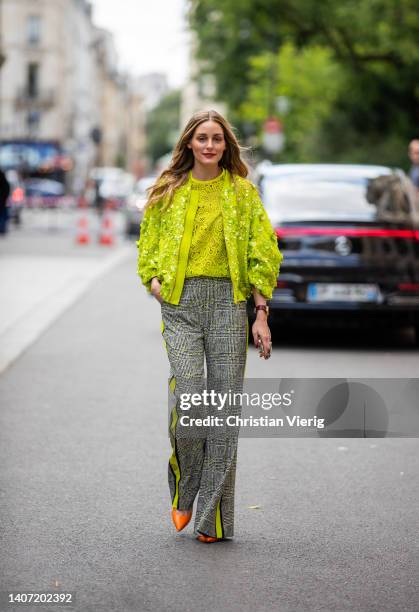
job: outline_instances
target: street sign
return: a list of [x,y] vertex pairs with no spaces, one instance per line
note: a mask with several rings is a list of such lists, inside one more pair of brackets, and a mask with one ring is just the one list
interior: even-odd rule
[[264,125],[264,132],[269,133],[277,133],[282,131],[282,124],[277,118],[273,117],[270,117],[265,120]]
[[263,147],[267,152],[271,153],[275,153],[280,152],[283,148],[285,139],[282,131],[283,127],[281,122],[276,118],[274,117],[270,117],[265,120],[263,128],[263,134],[262,141]]

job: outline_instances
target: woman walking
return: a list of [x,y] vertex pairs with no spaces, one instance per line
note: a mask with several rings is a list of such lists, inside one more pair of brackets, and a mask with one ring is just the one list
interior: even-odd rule
[[138,273],[147,290],[161,303],[162,333],[170,365],[169,388],[173,398],[169,427],[172,454],[169,460],[168,473],[173,521],[178,532],[189,523],[195,498],[198,494],[194,530],[198,540],[207,544],[232,537],[234,529],[234,496],[238,439],[238,429],[225,426],[227,416],[240,414],[240,407],[227,402],[212,413],[221,417],[216,424],[196,420],[209,415],[204,401],[185,407],[185,398],[211,390],[217,394],[242,392],[248,344],[247,298],[253,293],[256,313],[251,333],[262,358],[269,359],[271,350],[267,300],[271,298],[282,259],[276,237],[255,187],[246,177],[249,171],[240,156],[240,148],[231,126],[220,114],[213,110],[195,113],[187,124],[175,147],[170,165],[150,189],[138,242]]

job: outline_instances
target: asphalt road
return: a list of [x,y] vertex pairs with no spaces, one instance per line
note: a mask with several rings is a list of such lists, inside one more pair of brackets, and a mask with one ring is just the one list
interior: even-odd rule
[[[160,306],[144,292],[136,276],[136,250],[132,242],[132,255],[97,280],[0,376],[1,564],[0,591],[75,591],[76,603],[71,609],[82,612],[135,611],[144,612],[246,611],[312,612],[316,611],[415,612],[419,609],[418,469],[419,445],[418,439],[240,439],[237,471],[235,537],[230,541],[206,546],[193,538],[191,524],[179,534],[171,524],[167,471],[170,446],[167,434],[166,382],[169,368],[160,333]],[[419,354],[410,342],[409,331],[391,340],[372,335],[328,336],[324,333],[276,339],[271,361],[258,360],[256,349],[249,347],[247,377],[416,376]],[[60,610],[64,607],[2,606],[1,610]]]

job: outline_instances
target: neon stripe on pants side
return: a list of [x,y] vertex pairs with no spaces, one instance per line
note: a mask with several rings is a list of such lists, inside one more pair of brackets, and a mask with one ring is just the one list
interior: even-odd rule
[[[179,498],[179,482],[181,477],[180,464],[176,446],[176,425],[178,418],[176,404],[172,407],[171,414],[170,430],[173,436],[173,449],[171,457],[169,459],[169,464],[175,479],[175,494],[172,503],[173,508],[177,510]],[[176,386],[176,380],[175,376],[172,376],[169,383],[169,389],[174,393]],[[161,333],[163,334],[165,327],[163,319],[161,322]],[[167,353],[167,345],[163,335],[163,341]]]
[[[180,464],[177,452],[176,443],[176,426],[178,418],[175,404],[172,408],[171,413],[171,419],[170,430],[173,436],[173,451],[169,461],[170,466],[175,477],[175,494],[172,503],[172,507],[176,509],[178,508],[179,494],[179,482],[181,477]],[[176,380],[174,376],[170,380],[169,386],[170,390],[174,393],[176,386]]]
[[162,319],[161,324],[161,333],[163,338],[163,342],[167,353],[167,345],[163,335],[165,327],[164,322]]
[[221,503],[222,497],[221,497],[217,505],[216,514],[216,537],[219,538],[223,538],[224,536],[223,524],[222,522]]

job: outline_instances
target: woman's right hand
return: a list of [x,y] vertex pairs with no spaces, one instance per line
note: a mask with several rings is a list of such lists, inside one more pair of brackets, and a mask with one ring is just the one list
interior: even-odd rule
[[161,284],[158,278],[159,277],[153,277],[151,281],[151,285],[150,287],[152,295],[161,303],[163,303],[163,300],[160,294],[161,286]]

